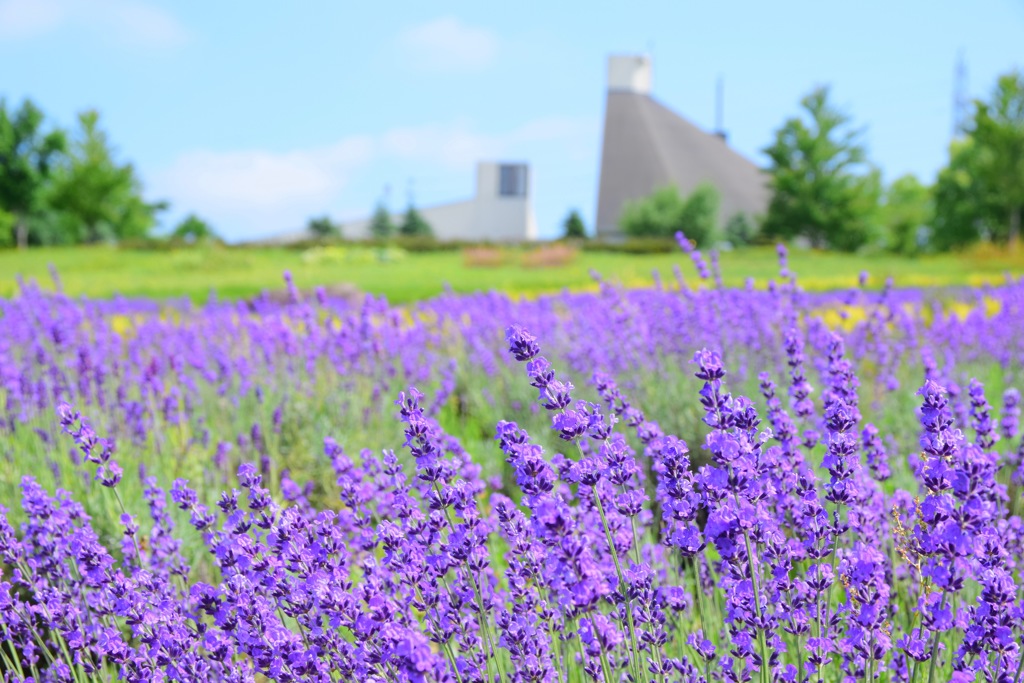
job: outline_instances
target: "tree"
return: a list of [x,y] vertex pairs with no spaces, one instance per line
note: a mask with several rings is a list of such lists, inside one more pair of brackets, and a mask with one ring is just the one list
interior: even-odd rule
[[573,208],[567,216],[563,223],[564,237],[568,239],[586,239],[587,237],[584,223],[578,211]]
[[742,246],[749,245],[756,236],[757,230],[753,222],[746,213],[740,212],[730,217],[725,226],[724,231],[726,239],[734,246]]
[[192,243],[219,240],[220,238],[208,223],[194,214],[190,214],[178,224],[171,235],[172,238],[179,239]]
[[626,202],[620,220],[620,226],[626,234],[635,237],[651,237],[670,238],[678,231],[682,231],[701,247],[713,242],[717,228],[717,217],[719,198],[717,190],[709,184],[702,184],[697,187],[692,194],[684,199],[674,185],[660,188],[646,198]]
[[889,248],[898,253],[905,254],[912,254],[920,252],[933,214],[931,190],[910,173],[894,180],[885,191],[880,209],[880,220],[886,232]]
[[66,148],[66,139],[62,131],[54,130],[44,134],[41,129],[44,115],[30,100],[25,100],[17,111],[8,112],[5,100],[0,99],[0,214],[7,214],[7,218],[0,218],[0,225],[7,224],[7,229],[0,233],[0,244],[16,243],[19,248],[27,247],[30,239],[29,220],[40,209],[43,189],[53,170],[55,161]]
[[679,228],[687,237],[693,240],[700,246],[713,243],[717,236],[718,230],[717,218],[720,200],[718,191],[710,184],[702,183],[684,200],[679,220]]
[[57,165],[52,182],[46,193],[46,202],[49,208],[56,212],[67,241],[76,243],[120,240],[147,236],[156,223],[156,214],[167,207],[166,203],[146,203],[141,196],[141,184],[131,164],[117,164],[106,134],[99,127],[99,114],[93,110],[79,114],[80,131],[70,145],[66,159]]
[[319,238],[341,237],[341,231],[339,226],[332,222],[327,215],[317,218],[311,218],[308,223],[308,230],[314,235]]
[[849,129],[850,118],[828,102],[828,88],[819,87],[801,100],[804,117],[791,118],[776,132],[774,143],[764,150],[771,160],[769,171],[772,195],[762,229],[767,236],[775,238],[805,237],[816,247],[854,250],[867,243],[872,235],[880,185],[877,174],[871,172],[866,162],[866,152],[860,141],[861,131]]
[[1015,246],[1020,239],[1021,215],[1024,210],[1024,73],[1012,72],[999,77],[990,102],[977,102],[973,126],[970,134],[978,148],[977,173],[984,192],[993,196],[1003,213],[1005,223],[999,236]]
[[1007,241],[1015,245],[1019,239],[1022,207],[1024,201],[1024,78],[1017,72],[999,78],[989,102],[976,102],[974,116],[966,131],[968,135],[951,143],[948,165],[940,171],[934,190],[933,244],[940,250],[962,247],[979,240]]
[[399,234],[406,237],[433,237],[433,230],[431,226],[415,208],[410,204],[404,216],[403,221],[398,230]]
[[8,246],[13,243],[14,232],[17,224],[17,217],[13,214],[0,207],[0,246]]
[[380,202],[377,206],[371,219],[369,231],[372,236],[377,239],[388,239],[394,234],[395,228],[388,210],[384,203]]
[[943,251],[966,246],[984,237],[991,238],[999,224],[999,204],[981,181],[979,148],[973,139],[967,138],[954,140],[950,147],[950,159],[948,165],[940,171],[934,189],[934,207],[932,244],[938,250]]

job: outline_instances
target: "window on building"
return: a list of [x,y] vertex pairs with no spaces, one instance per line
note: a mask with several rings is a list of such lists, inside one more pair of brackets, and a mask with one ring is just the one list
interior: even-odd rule
[[519,197],[526,196],[527,192],[527,166],[524,164],[502,164],[499,170],[499,196],[506,197]]

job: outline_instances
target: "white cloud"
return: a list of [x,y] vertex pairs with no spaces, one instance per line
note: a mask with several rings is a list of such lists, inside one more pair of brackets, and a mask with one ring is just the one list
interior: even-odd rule
[[143,0],[0,0],[0,39],[15,40],[36,38],[67,27],[76,30],[85,30],[105,39],[113,38],[120,42],[151,47],[172,47],[187,42],[190,33],[174,16],[161,8]]
[[498,52],[499,42],[497,36],[487,29],[468,25],[453,17],[444,17],[408,28],[397,37],[398,48],[410,66],[422,70],[438,72],[470,72],[481,71],[491,64]]
[[512,141],[517,143],[540,142],[570,138],[582,134],[589,134],[597,130],[597,121],[589,118],[561,117],[547,117],[528,122],[514,131],[512,135]]
[[372,142],[369,138],[353,137],[323,148],[276,153],[263,150],[250,150],[219,152],[200,150],[183,153],[169,167],[154,175],[156,193],[171,197],[176,204],[192,207],[201,212],[221,213],[246,212],[261,212],[268,209],[286,209],[293,206],[328,202],[345,185],[349,172],[371,159]]
[[537,143],[553,143],[572,147],[581,140],[591,145],[590,137],[597,131],[597,122],[587,118],[559,117],[547,117],[534,120],[504,133],[488,135],[474,132],[468,124],[461,122],[449,125],[429,125],[394,129],[381,136],[380,141],[384,152],[395,156],[417,161],[440,163],[450,168],[464,168],[484,159],[496,159],[509,155],[522,155],[525,147]]
[[117,34],[123,39],[137,44],[171,47],[185,43],[189,38],[189,32],[173,15],[154,5],[138,1],[109,2],[105,22],[115,29]]
[[58,0],[3,0],[0,4],[0,38],[9,38],[32,37],[48,31],[59,25],[63,20],[66,14],[65,9]]
[[357,173],[369,173],[374,163],[401,162],[414,164],[425,176],[465,172],[465,192],[471,191],[473,165],[480,160],[528,159],[532,149],[557,147],[570,164],[580,157],[579,151],[593,146],[597,127],[596,120],[561,117],[541,118],[500,134],[485,134],[474,131],[467,122],[399,128],[374,136],[353,136],[323,147],[279,152],[255,149],[230,151],[194,150],[180,155],[170,166],[152,175],[148,184],[153,197],[167,198],[178,211],[194,211],[214,222],[228,237],[239,238],[285,233],[299,229],[310,215],[321,214],[346,202],[355,206],[369,206],[370,198],[346,196],[349,180]]
[[449,168],[463,167],[498,153],[502,145],[499,136],[490,136],[474,132],[464,122],[451,125],[428,125],[398,128],[387,132],[380,137],[380,145],[382,153],[404,159],[438,163]]

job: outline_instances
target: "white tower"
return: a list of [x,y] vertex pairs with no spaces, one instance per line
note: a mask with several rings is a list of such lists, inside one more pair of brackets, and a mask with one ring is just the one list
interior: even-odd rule
[[624,91],[647,95],[651,93],[652,75],[652,66],[650,57],[645,55],[611,55],[608,60],[608,82],[607,87],[609,91]]

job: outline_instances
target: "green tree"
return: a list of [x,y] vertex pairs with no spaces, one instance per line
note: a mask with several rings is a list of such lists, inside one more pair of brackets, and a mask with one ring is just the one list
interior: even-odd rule
[[58,165],[46,194],[47,207],[54,211],[65,235],[64,241],[84,243],[146,237],[155,225],[157,212],[167,208],[166,202],[148,203],[141,196],[141,184],[132,165],[117,163],[107,135],[99,127],[99,114],[93,110],[79,114],[80,130],[71,143],[66,159]]
[[922,239],[929,228],[933,213],[931,190],[910,173],[894,180],[885,191],[880,209],[880,221],[887,234],[889,248],[898,253],[905,254],[913,254],[922,251]]
[[332,222],[330,218],[326,215],[318,218],[311,218],[308,223],[308,230],[314,235],[319,238],[336,238],[341,236],[341,231],[338,225]]
[[13,240],[18,219],[14,214],[0,208],[0,247],[13,245]]
[[220,238],[208,223],[194,214],[190,214],[176,226],[171,235],[173,239],[180,239],[191,243],[211,241],[219,240]]
[[415,208],[410,204],[403,218],[402,223],[398,229],[399,234],[408,237],[433,237],[433,230],[431,226]]
[[[718,229],[717,218],[720,200],[719,192],[713,186],[707,183],[702,183],[684,200],[679,220],[679,229],[689,238],[693,240],[700,246],[712,244],[718,235]],[[672,231],[673,237],[676,231]]]
[[620,226],[627,235],[634,237],[651,237],[670,238],[678,231],[682,231],[700,246],[705,246],[713,241],[716,235],[719,198],[717,190],[709,184],[701,184],[688,197],[683,198],[675,186],[660,188],[646,198],[626,202],[620,220]]
[[44,115],[31,101],[25,100],[17,111],[8,111],[5,100],[0,99],[0,227],[6,227],[0,234],[0,244],[15,244],[22,249],[30,243],[30,219],[41,210],[43,190],[53,171],[55,163],[66,148],[66,139],[62,131],[54,130],[44,134],[42,130]]
[[370,235],[376,239],[389,239],[395,232],[395,227],[388,210],[384,203],[380,202],[377,206],[371,219],[369,229]]
[[724,229],[725,237],[733,246],[742,246],[749,245],[755,238],[757,231],[755,224],[746,213],[740,212],[730,217],[726,224]]
[[866,152],[860,141],[861,131],[849,128],[850,118],[829,103],[827,87],[819,87],[802,99],[803,116],[788,119],[776,133],[774,143],[764,150],[771,160],[769,171],[772,196],[762,227],[764,235],[775,238],[805,237],[814,247],[854,250],[866,244],[872,237],[880,186],[877,174],[871,172],[866,161]]
[[996,236],[1016,246],[1020,238],[1021,226],[1021,215],[1024,210],[1024,74],[1016,71],[1001,76],[998,80],[989,102],[978,102],[972,128],[970,134],[978,148],[977,170],[983,193],[990,195],[1003,215],[1002,226]]
[[563,223],[564,237],[570,239],[586,239],[587,235],[584,223],[578,211],[574,209],[569,212]]
[[981,180],[979,147],[971,137],[954,140],[950,147],[950,161],[940,172],[934,188],[934,207],[932,243],[937,250],[943,251],[966,246],[984,237],[991,238],[996,232],[1001,220],[999,202]]

